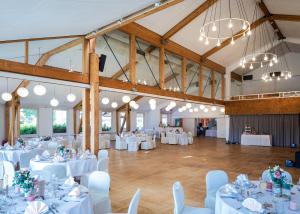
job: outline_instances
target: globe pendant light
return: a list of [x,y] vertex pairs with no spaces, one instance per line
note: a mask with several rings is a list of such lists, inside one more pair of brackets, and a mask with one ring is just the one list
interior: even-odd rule
[[67,96],[67,100],[72,103],[73,102],[76,100],[76,95],[72,93],[71,89],[70,87],[70,92]]
[[59,101],[55,98],[55,85],[54,88],[54,96],[53,97],[50,101],[50,105],[53,107],[57,107],[59,105]]
[[112,102],[111,105],[111,107],[115,109],[115,108],[119,107],[118,106],[117,102]]
[[17,89],[17,93],[20,97],[24,98],[28,96],[29,94],[29,93],[28,89],[24,87],[21,87]]
[[38,84],[34,86],[33,90],[36,95],[41,96],[45,95],[46,91],[46,88],[42,85]]
[[130,97],[126,95],[122,97],[122,101],[125,103],[129,103],[130,101]]
[[2,93],[1,97],[2,97],[3,100],[7,102],[8,101],[12,100],[12,96],[11,93],[8,92],[8,80],[6,77],[6,92]]
[[107,105],[109,102],[109,98],[105,97],[103,98],[102,99],[102,104]]
[[133,100],[129,102],[129,106],[132,107],[134,107],[136,104],[137,103]]

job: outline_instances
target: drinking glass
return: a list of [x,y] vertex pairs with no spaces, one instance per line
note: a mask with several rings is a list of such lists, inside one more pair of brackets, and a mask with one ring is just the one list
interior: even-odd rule
[[277,201],[275,204],[275,213],[278,214],[283,214],[284,212],[284,203],[281,201]]

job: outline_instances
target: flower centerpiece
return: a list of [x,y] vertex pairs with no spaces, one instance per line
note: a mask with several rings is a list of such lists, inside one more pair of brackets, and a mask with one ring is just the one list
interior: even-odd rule
[[57,147],[57,152],[61,157],[68,158],[68,157],[70,153],[70,149],[64,147],[66,146],[62,145]]
[[25,142],[22,138],[18,138],[17,140],[17,144],[22,148],[26,147],[25,146]]
[[289,184],[289,182],[283,169],[281,169],[279,165],[275,165],[273,168],[269,168],[269,172],[271,180],[272,180],[273,186],[273,192],[275,196],[281,196],[282,194],[282,190],[283,186],[286,190],[286,188],[290,189],[291,188],[291,184]]
[[27,196],[31,194],[34,188],[34,178],[30,176],[30,171],[26,169],[27,170],[21,170],[16,172],[13,181],[13,186],[17,186],[23,192],[25,196]]

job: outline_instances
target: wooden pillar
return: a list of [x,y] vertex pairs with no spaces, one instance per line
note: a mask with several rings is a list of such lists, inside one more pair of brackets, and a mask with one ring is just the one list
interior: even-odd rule
[[159,84],[161,89],[164,89],[165,87],[165,50],[163,46],[161,46],[159,50]]
[[182,66],[181,75],[181,85],[182,91],[185,95],[186,91],[186,58],[183,58],[182,60],[182,64],[181,68]]
[[83,39],[82,48],[82,71],[83,75],[88,75],[89,73],[89,50],[90,52],[89,47],[90,49],[89,44],[89,40],[87,39]]
[[90,149],[90,138],[91,134],[90,129],[90,89],[83,89],[82,98],[82,128],[83,138],[82,147],[83,151]]
[[25,53],[24,57],[25,55],[24,62],[24,63],[28,64],[29,58],[29,43],[26,39],[25,44]]
[[135,34],[131,34],[130,37],[130,44],[129,53],[129,57],[130,71],[129,69],[130,75],[130,80],[133,85],[137,84],[136,77],[136,39]]
[[91,109],[91,152],[96,155],[98,154],[99,148],[99,110],[100,112],[99,103],[99,58],[97,54],[95,53],[90,53],[90,67],[89,72],[90,70],[90,89]]
[[20,136],[20,103],[19,101],[16,105],[16,122],[15,120],[16,125],[15,132],[15,136],[18,137]]
[[215,99],[215,71],[211,70],[211,98],[214,99]]
[[73,108],[73,129],[74,137],[76,140],[77,136],[77,109],[75,108]]
[[10,109],[9,126],[9,131],[8,140],[10,144],[10,145],[14,145],[15,133],[15,118],[16,114],[15,101],[14,96],[13,99],[11,101]]
[[200,64],[199,69],[198,77],[199,91],[199,96],[203,97],[203,84],[204,68],[202,64]]
[[225,76],[226,75],[222,74],[221,81],[221,99],[224,100],[225,100]]
[[131,129],[131,117],[130,119],[131,110],[129,105],[128,103],[127,109],[125,114],[126,120],[126,130],[129,132]]
[[7,139],[8,141],[9,137],[10,123],[10,108],[9,103],[6,103],[5,106],[5,139]]

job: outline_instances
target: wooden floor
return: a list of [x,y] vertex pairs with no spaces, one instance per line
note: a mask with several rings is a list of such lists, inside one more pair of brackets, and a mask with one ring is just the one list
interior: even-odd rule
[[[136,152],[120,151],[110,149],[109,153],[110,157],[111,193],[111,197],[113,212],[126,212],[132,196],[139,187],[142,191],[139,209],[139,213],[173,213],[173,208],[172,185],[175,181],[180,181],[185,189],[186,203],[195,206],[203,206],[203,202],[205,193],[205,175],[209,170],[220,169],[225,170],[229,175],[232,182],[239,173],[247,173],[250,179],[258,179],[263,171],[270,165],[279,164],[283,166],[285,159],[294,159],[294,154],[295,150],[289,148],[261,147],[254,147],[235,145],[226,145],[223,140],[212,138],[195,138],[193,145],[186,146],[174,145],[165,145],[159,144],[157,149],[149,151],[140,151]],[[294,181],[298,181],[300,174],[300,169],[291,169],[287,169],[292,175]]]

